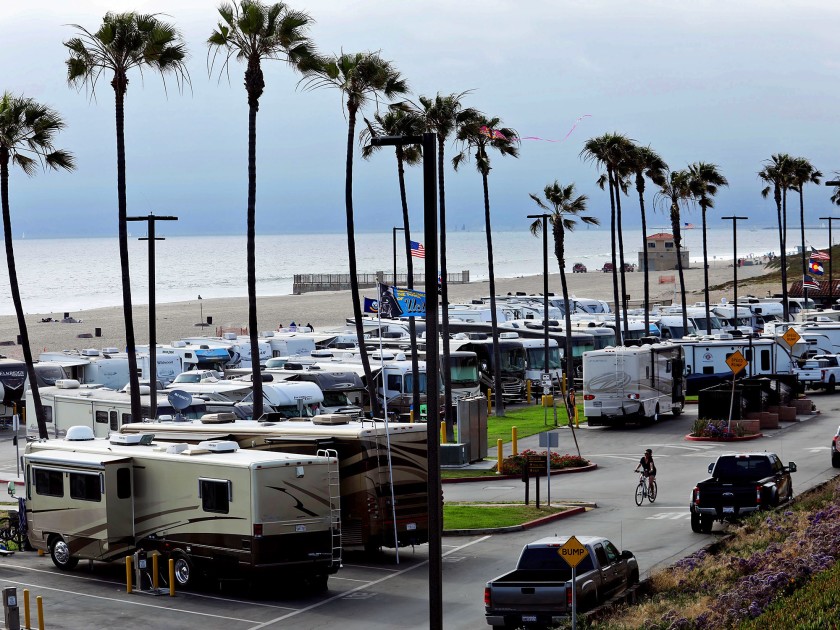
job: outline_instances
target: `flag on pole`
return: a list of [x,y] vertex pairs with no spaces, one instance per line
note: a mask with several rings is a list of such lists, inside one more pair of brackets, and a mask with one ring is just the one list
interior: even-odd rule
[[688,223],[687,221],[684,225],[685,229],[694,229],[694,227],[695,227],[693,223]]
[[377,314],[379,311],[379,304],[378,300],[365,297],[364,300],[364,305],[363,312]]
[[815,248],[811,247],[811,254],[810,258],[813,260],[830,260],[830,255],[815,249]]
[[819,276],[824,275],[824,269],[822,263],[818,260],[812,258],[809,262],[809,269],[810,273],[814,274]]
[[414,241],[410,241],[410,250],[411,256],[419,258],[425,258],[425,249],[422,243]]
[[814,279],[807,275],[805,275],[803,279],[803,289],[812,289],[817,290],[819,289],[819,285]]

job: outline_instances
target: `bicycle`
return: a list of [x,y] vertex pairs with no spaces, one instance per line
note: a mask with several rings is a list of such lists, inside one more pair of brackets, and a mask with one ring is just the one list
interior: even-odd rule
[[646,497],[651,504],[655,501],[657,494],[657,486],[655,478],[648,480],[648,479],[643,472],[640,476],[639,483],[635,492],[635,499],[637,506],[641,506]]

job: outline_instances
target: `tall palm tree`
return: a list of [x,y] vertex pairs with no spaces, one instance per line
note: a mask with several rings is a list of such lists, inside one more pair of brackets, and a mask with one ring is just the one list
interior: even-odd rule
[[[803,280],[808,271],[807,259],[809,258],[805,246],[804,209],[804,184],[813,183],[819,185],[823,174],[813,166],[807,158],[801,157],[793,158],[792,171],[792,189],[798,192],[800,204],[800,225],[801,247],[802,269]],[[803,288],[803,295],[806,301],[808,297],[807,288]]]
[[421,115],[425,123],[426,130],[436,133],[438,146],[437,164],[438,168],[439,214],[440,290],[442,307],[441,334],[444,343],[442,352],[443,358],[444,401],[447,441],[454,440],[454,419],[451,412],[453,403],[452,398],[452,383],[451,372],[449,368],[450,356],[449,339],[447,241],[445,189],[445,145],[462,122],[478,114],[475,109],[464,106],[462,100],[470,93],[467,91],[459,93],[452,93],[445,95],[438,94],[433,98],[419,96],[419,104],[413,104],[413,109]]
[[671,171],[657,193],[657,200],[667,206],[671,222],[677,258],[677,266],[680,284],[683,327],[683,334],[688,333],[687,305],[685,284],[681,253],[681,238],[680,205],[685,203],[691,199],[690,174],[688,170],[680,170],[678,171]]
[[[368,141],[377,136],[417,136],[423,133],[424,125],[422,118],[414,112],[393,105],[385,114],[375,114],[373,123],[365,119],[368,128],[362,131],[362,141]],[[422,145],[396,145],[395,150],[397,165],[397,172],[402,211],[405,254],[407,263],[407,284],[409,289],[414,289],[413,272],[413,259],[411,255],[411,244],[410,224],[405,182],[405,165],[418,165],[422,159]],[[419,416],[421,401],[419,382],[419,359],[417,349],[416,326],[415,320],[412,316],[409,320],[409,332],[411,339],[412,385],[412,407]],[[368,143],[363,146],[362,155],[367,160],[381,147]],[[393,281],[397,285],[396,276]]]
[[485,220],[485,227],[488,257],[489,284],[491,304],[491,327],[495,369],[494,369],[495,411],[497,417],[505,416],[501,372],[501,358],[499,346],[499,337],[496,307],[496,295],[488,179],[491,168],[489,151],[494,150],[503,156],[519,157],[518,135],[514,129],[503,127],[500,119],[496,117],[489,118],[479,113],[475,113],[460,122],[457,128],[456,138],[463,149],[453,159],[453,166],[457,170],[461,164],[472,156],[475,160],[475,165],[482,178]]
[[[598,218],[582,215],[586,212],[588,196],[584,195],[576,195],[575,184],[563,186],[555,180],[554,184],[545,186],[543,193],[546,203],[534,193],[529,194],[532,200],[544,211],[552,213],[550,219],[554,244],[554,250],[559,266],[564,304],[569,305],[569,298],[565,272],[565,232],[574,230],[577,218],[588,225],[599,225]],[[571,320],[571,309],[565,308],[565,321],[566,337],[564,350],[567,380],[571,386],[573,375]],[[531,234],[538,235],[542,229],[542,219],[536,219],[530,226]],[[547,314],[545,323],[547,327]]]
[[759,178],[767,184],[761,191],[762,198],[767,198],[772,191],[777,210],[777,218],[780,249],[781,275],[783,302],[783,316],[785,321],[790,321],[789,312],[787,278],[786,236],[787,230],[786,194],[791,182],[793,158],[787,154],[773,154],[769,160],[765,160],[765,166],[758,174]]
[[6,255],[11,293],[20,334],[21,343],[34,405],[39,437],[43,439],[48,438],[46,422],[39,392],[18,283],[13,245],[9,196],[9,165],[17,165],[26,175],[33,176],[36,172],[39,161],[43,168],[73,170],[75,161],[69,152],[55,148],[53,144],[55,135],[65,126],[57,112],[31,99],[5,92],[0,99],[0,195]]
[[[337,89],[346,100],[343,104],[346,108],[348,124],[345,178],[345,201],[351,292],[355,324],[363,367],[366,377],[372,412],[377,415],[379,409],[375,384],[372,380],[369,359],[365,345],[361,305],[357,278],[353,194],[353,164],[355,129],[358,113],[372,100],[377,101],[382,98],[392,99],[408,93],[408,85],[392,63],[382,58],[378,52],[361,52],[357,53],[343,53],[321,60],[317,69],[309,75],[305,82],[306,89],[326,87]],[[427,291],[432,279],[426,278]]]
[[689,165],[689,186],[691,194],[701,209],[702,223],[704,283],[705,316],[706,320],[707,334],[711,335],[710,306],[707,251],[707,229],[706,213],[707,209],[715,207],[713,198],[717,193],[719,187],[728,186],[728,181],[720,172],[716,164],[697,162]]
[[[600,167],[605,169],[606,181],[610,196],[611,220],[611,258],[613,269],[613,287],[615,310],[615,320],[616,338],[623,344],[627,327],[621,328],[621,306],[624,301],[619,299],[618,267],[616,234],[621,227],[617,219],[618,195],[626,174],[625,165],[631,150],[633,141],[623,135],[616,132],[607,134],[587,140],[580,155],[584,160],[594,162]],[[603,176],[599,181],[599,185],[604,189],[604,181]]]
[[644,298],[645,312],[644,317],[645,335],[650,331],[650,314],[649,309],[650,299],[646,212],[644,196],[646,179],[650,180],[655,186],[661,186],[666,182],[665,174],[669,168],[660,156],[648,146],[635,146],[627,158],[628,167],[635,175],[635,186],[639,199],[642,233],[642,245],[644,272]]
[[68,83],[79,88],[84,86],[93,93],[103,72],[113,73],[111,84],[115,94],[117,158],[118,227],[123,306],[129,367],[129,377],[132,418],[136,421],[142,418],[133,321],[128,246],[126,186],[125,118],[124,104],[129,82],[128,73],[136,68],[142,75],[143,69],[150,69],[163,75],[173,74],[179,89],[190,80],[185,63],[187,52],[180,34],[174,26],[159,19],[157,15],[148,15],[128,12],[124,13],[107,13],[98,29],[94,33],[78,25],[72,25],[79,33],[64,43],[71,54],[66,62]]
[[262,380],[260,374],[256,288],[255,226],[257,181],[256,168],[257,113],[265,85],[262,62],[272,60],[284,61],[299,72],[308,71],[316,65],[317,59],[307,32],[312,19],[305,13],[293,10],[283,3],[267,5],[255,0],[240,0],[238,4],[223,4],[217,9],[222,19],[208,39],[209,48],[214,51],[213,62],[220,53],[222,58],[221,71],[227,72],[231,58],[246,62],[245,83],[248,106],[248,153],[247,162],[248,182],[247,205],[247,247],[248,325],[252,361],[253,415],[256,419],[263,415],[264,406]]

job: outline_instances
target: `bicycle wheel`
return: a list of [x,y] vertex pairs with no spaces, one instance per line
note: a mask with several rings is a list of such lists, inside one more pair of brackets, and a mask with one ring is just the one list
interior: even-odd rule
[[635,496],[635,501],[637,506],[641,506],[646,495],[645,481],[640,481],[636,489]]
[[657,494],[657,484],[655,480],[652,480],[650,486],[648,490],[648,498],[650,503],[653,503],[655,501]]

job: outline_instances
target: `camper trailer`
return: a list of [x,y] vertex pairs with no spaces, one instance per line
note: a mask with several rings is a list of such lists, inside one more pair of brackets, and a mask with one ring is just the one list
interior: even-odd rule
[[584,413],[590,425],[623,424],[627,421],[658,421],[661,415],[669,412],[676,416],[681,414],[685,402],[683,364],[683,351],[680,345],[669,343],[658,343],[629,347],[618,347],[586,353],[583,359],[583,385]]
[[242,447],[311,454],[323,448],[335,449],[338,457],[341,490],[342,540],[345,548],[363,547],[370,552],[382,546],[394,547],[394,525],[391,509],[391,488],[387,457],[389,439],[392,455],[393,483],[397,522],[397,542],[399,546],[421,544],[428,541],[427,482],[427,433],[425,424],[389,423],[387,430],[382,423],[348,421],[347,416],[321,415],[308,421],[300,420],[273,423],[239,422],[212,424],[199,421],[129,424],[120,428],[123,433],[154,433],[157,440],[194,443],[208,439],[233,440]]
[[338,464],[333,451],[323,451],[320,457],[239,449],[233,442],[205,441],[192,446],[155,443],[151,434],[139,435],[113,434],[110,440],[95,439],[89,427],[71,427],[66,439],[29,442],[23,457],[26,483],[25,496],[29,542],[37,549],[48,552],[57,568],[70,571],[81,559],[108,561],[119,559],[137,550],[156,551],[175,561],[175,579],[180,586],[190,585],[201,573],[220,574],[227,578],[242,573],[265,572],[294,575],[296,579],[308,579],[316,588],[325,589],[329,575],[337,571],[341,561],[340,528],[340,499],[336,482]]

